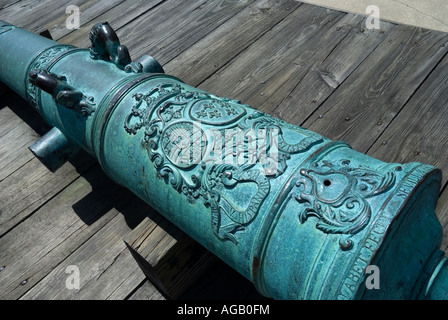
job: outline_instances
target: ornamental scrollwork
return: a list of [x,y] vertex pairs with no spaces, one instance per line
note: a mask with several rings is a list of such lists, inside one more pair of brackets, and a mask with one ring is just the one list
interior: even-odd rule
[[[171,83],[167,82],[154,87],[146,93],[138,93],[133,96],[134,104],[124,121],[124,128],[129,135],[140,135],[143,145],[160,178],[184,196],[192,203],[200,200],[211,210],[211,227],[216,236],[220,239],[238,244],[238,234],[243,231],[253,222],[270,191],[271,181],[284,173],[291,155],[306,151],[313,146],[324,141],[321,136],[300,128],[284,126],[282,122],[237,101],[219,97],[200,91],[189,90],[176,82]],[[255,154],[248,152],[247,146],[254,142],[259,134],[264,132],[264,139],[259,139]],[[285,129],[298,138],[294,143],[288,143],[284,133]],[[225,142],[234,141],[231,148],[224,147]],[[274,149],[278,156],[273,160],[270,156]],[[276,143],[272,143],[274,134],[278,138]]]
[[396,176],[392,169],[384,173],[364,167],[357,167],[352,165],[350,160],[341,160],[336,162],[326,161],[314,162],[311,167],[300,171],[302,178],[295,184],[299,189],[295,197],[298,202],[304,205],[304,209],[298,214],[299,220],[303,225],[311,217],[317,217],[316,228],[326,233],[348,235],[348,237],[342,237],[340,243],[341,249],[348,250],[353,245],[350,236],[360,232],[369,222],[372,212],[368,199],[388,191],[395,184]]

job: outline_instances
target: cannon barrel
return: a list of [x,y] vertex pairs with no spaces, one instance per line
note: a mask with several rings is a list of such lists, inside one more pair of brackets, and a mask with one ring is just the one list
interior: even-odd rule
[[[96,24],[90,32],[91,48],[85,49],[59,44],[0,20],[0,80],[29,102],[53,129],[29,149],[51,170],[55,171],[73,154],[82,148],[97,159],[106,174],[117,183],[129,189],[185,232],[255,284],[261,294],[277,299],[445,299],[447,295],[447,261],[441,249],[442,228],[435,214],[442,171],[429,165],[417,163],[385,163],[353,150],[345,142],[338,142],[270,116],[238,101],[219,97],[190,86],[175,77],[165,74],[161,65],[152,57],[146,55],[134,62],[108,23]],[[380,287],[367,284],[370,270],[380,271]]]

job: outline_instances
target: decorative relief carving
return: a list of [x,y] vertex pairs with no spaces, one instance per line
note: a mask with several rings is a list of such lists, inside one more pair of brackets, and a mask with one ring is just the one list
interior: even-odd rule
[[[129,135],[136,135],[142,130],[142,142],[159,176],[193,203],[201,199],[204,205],[211,209],[211,226],[216,236],[221,239],[238,243],[238,234],[253,222],[270,190],[270,180],[278,177],[284,173],[291,155],[302,152],[324,141],[321,136],[295,126],[287,125],[281,121],[266,115],[236,101],[218,97],[199,91],[189,91],[184,87],[176,83],[165,83],[151,89],[147,94],[140,93],[133,96],[135,103],[124,122],[124,128]],[[267,137],[259,139],[255,154],[248,152],[247,145],[253,142],[254,133],[264,132]],[[284,136],[285,131],[295,138],[296,143],[288,143]],[[267,155],[275,150],[277,154],[276,163]],[[235,141],[231,148],[222,147],[226,141]],[[273,133],[277,132],[278,143],[272,143]]]
[[206,140],[204,132],[199,128],[198,128],[191,122],[177,122],[168,126],[164,131],[161,138],[161,149],[165,155],[173,164],[182,169],[189,169],[198,161],[204,157]]
[[[368,233],[364,238],[357,251],[354,262],[350,264],[339,286],[337,300],[345,300],[354,299],[356,292],[364,278],[366,267],[371,264],[372,260],[380,246],[383,239],[397,212],[396,208],[401,206],[407,201],[408,197],[412,191],[424,177],[432,168],[426,165],[419,165],[410,170],[403,178],[398,180],[396,188],[399,192],[393,192],[390,197],[369,229]],[[394,170],[397,172],[404,171],[402,165],[396,165]]]
[[218,126],[225,125],[234,122],[243,117],[247,113],[245,109],[234,101],[224,99],[220,100],[214,99],[205,99],[194,103],[190,111],[190,116],[192,120],[200,121],[200,122],[208,124],[212,124]]
[[[353,235],[357,233],[367,225],[371,216],[371,208],[367,199],[388,191],[394,185],[396,178],[395,172],[390,171],[384,174],[364,167],[353,167],[350,160],[342,160],[335,163],[328,161],[314,162],[309,169],[302,169],[300,172],[303,177],[295,184],[300,189],[296,197],[297,201],[305,206],[304,210],[299,213],[299,221],[303,224],[311,217],[316,217],[318,220],[316,228],[326,233],[333,234]],[[340,243],[341,248],[347,250],[351,248],[353,242],[348,238],[342,237]]]

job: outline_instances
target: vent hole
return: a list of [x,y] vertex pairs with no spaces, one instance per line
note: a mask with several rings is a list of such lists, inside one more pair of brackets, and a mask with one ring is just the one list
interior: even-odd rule
[[328,187],[332,185],[332,181],[327,179],[327,180],[324,181],[324,186]]

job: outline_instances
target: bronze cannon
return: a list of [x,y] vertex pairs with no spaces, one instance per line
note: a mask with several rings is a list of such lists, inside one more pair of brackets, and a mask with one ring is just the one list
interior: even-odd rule
[[[262,295],[278,299],[443,299],[446,295],[446,258],[441,250],[442,228],[434,213],[440,189],[441,170],[419,163],[385,163],[356,151],[344,142],[332,141],[318,134],[273,117],[238,101],[213,95],[193,87],[166,73],[155,59],[146,55],[136,61],[131,60],[127,47],[121,44],[113,29],[106,23],[97,24],[90,33],[91,48],[84,49],[63,45],[0,21],[0,80],[29,102],[53,129],[30,149],[52,172],[81,148],[93,156],[111,179],[129,189],[177,226],[252,282]],[[365,286],[366,272],[373,266],[381,270],[381,289],[371,290]]]

